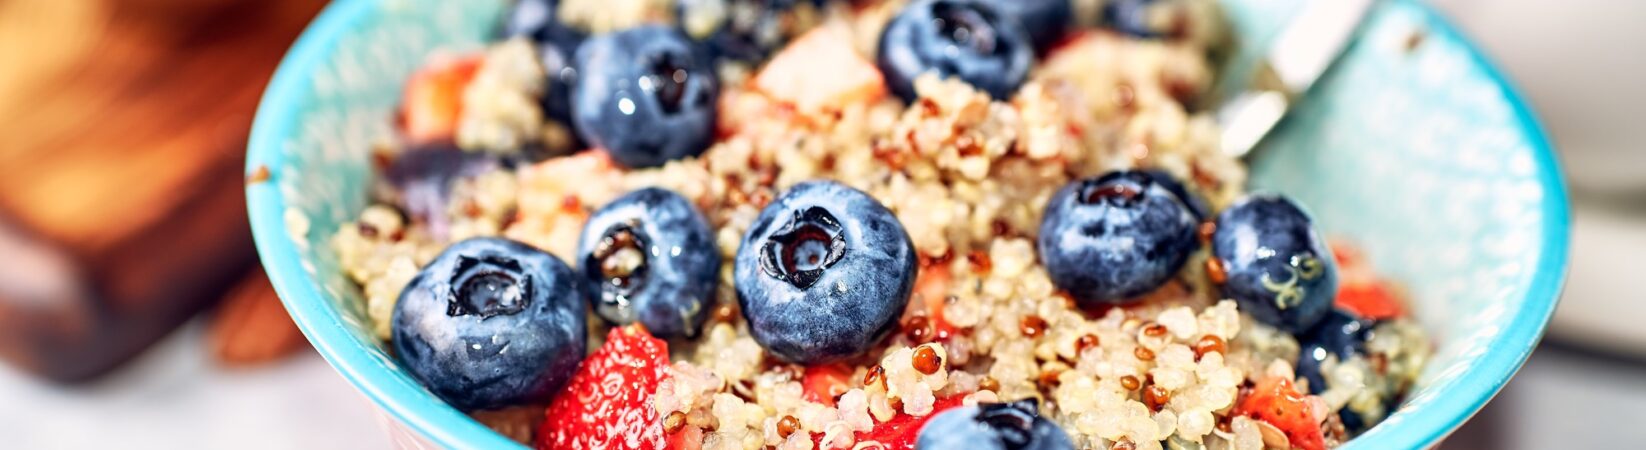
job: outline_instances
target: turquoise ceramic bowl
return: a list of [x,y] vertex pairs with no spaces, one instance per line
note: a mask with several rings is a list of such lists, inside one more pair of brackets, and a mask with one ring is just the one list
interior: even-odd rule
[[[1254,184],[1301,198],[1329,233],[1346,235],[1363,244],[1380,271],[1408,285],[1416,300],[1416,315],[1435,337],[1437,350],[1415,393],[1388,420],[1349,444],[1350,449],[1419,448],[1433,445],[1466,420],[1503,387],[1535,347],[1556,304],[1566,266],[1569,224],[1567,199],[1554,153],[1526,103],[1466,39],[1428,7],[1409,1],[1386,1],[1377,6],[1359,41],[1269,141],[1254,162]],[[400,444],[413,447],[506,448],[517,446],[438,400],[411,378],[367,331],[357,289],[338,271],[325,239],[364,207],[370,139],[385,134],[401,83],[427,53],[438,48],[479,49],[502,9],[502,1],[340,0],[332,4],[298,41],[275,75],[258,112],[249,148],[248,171],[267,166],[273,178],[247,186],[251,220],[261,256],[281,299],[315,347],[346,378],[385,412]],[[1240,45],[1233,64],[1246,63],[1305,0],[1227,0]]]

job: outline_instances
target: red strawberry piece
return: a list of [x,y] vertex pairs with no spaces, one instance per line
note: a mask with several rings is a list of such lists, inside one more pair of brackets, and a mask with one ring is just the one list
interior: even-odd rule
[[652,405],[652,398],[660,381],[665,378],[669,362],[666,342],[653,337],[641,326],[634,325],[612,329],[603,347],[584,360],[578,371],[548,407],[545,419],[537,434],[537,449],[664,449],[667,443],[661,419]]
[[853,47],[849,28],[838,26],[823,26],[808,32],[795,40],[773,57],[752,81],[753,85],[773,98],[790,105],[802,112],[814,112],[830,109],[836,110],[855,103],[867,103],[881,98],[886,92],[882,75],[874,63],[857,52]]
[[684,425],[682,429],[668,436],[667,448],[670,450],[701,450],[704,436],[703,431],[697,427],[689,425]]
[[943,314],[949,288],[952,282],[952,274],[947,264],[930,264],[920,268],[915,284],[915,293],[919,295],[927,309],[931,328],[931,340],[944,341],[958,332],[958,328],[948,322]]
[[1328,240],[1328,246],[1334,257],[1336,263],[1342,268],[1349,268],[1361,266],[1363,259],[1359,248],[1347,242],[1335,239]]
[[1340,286],[1335,302],[1336,306],[1366,319],[1380,320],[1401,317],[1404,313],[1402,305],[1384,284],[1378,280],[1373,282],[1347,283]]
[[484,55],[469,55],[453,60],[438,60],[419,69],[408,79],[403,95],[401,109],[401,125],[406,136],[415,142],[426,142],[450,139],[455,134],[461,114],[463,92],[472,80],[481,64]]
[[836,397],[850,389],[850,383],[853,373],[852,369],[843,363],[807,366],[802,377],[803,396],[805,400],[830,406],[835,406]]
[[1235,415],[1243,415],[1269,423],[1282,431],[1288,438],[1292,446],[1306,450],[1323,450],[1325,446],[1323,431],[1304,395],[1297,391],[1291,380],[1280,377],[1268,377],[1258,382],[1250,394],[1242,398],[1235,410]]
[[1340,278],[1339,289],[1334,303],[1338,308],[1348,311],[1366,319],[1380,320],[1400,317],[1404,315],[1404,308],[1400,298],[1374,270],[1367,262],[1361,250],[1353,245],[1339,240],[1332,240],[1329,245],[1339,267]]
[[860,444],[871,441],[881,443],[881,450],[913,450],[920,430],[929,419],[946,410],[963,405],[963,396],[955,395],[949,397],[936,399],[933,406],[933,411],[927,415],[918,417],[899,412],[889,421],[878,423],[869,431],[856,433],[856,442]]

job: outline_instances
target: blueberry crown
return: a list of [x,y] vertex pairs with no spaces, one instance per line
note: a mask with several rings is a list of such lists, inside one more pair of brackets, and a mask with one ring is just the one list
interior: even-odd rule
[[614,225],[605,231],[596,247],[587,257],[583,266],[592,279],[600,280],[599,287],[602,303],[616,305],[626,305],[629,301],[629,296],[645,284],[649,266],[647,249],[649,239],[636,223],[628,222]]
[[510,315],[523,311],[531,296],[532,282],[531,275],[525,273],[517,260],[499,255],[488,255],[478,257],[458,256],[456,268],[448,285],[450,289],[447,316],[478,315],[485,319],[499,315]]
[[1083,181],[1076,199],[1082,204],[1099,204],[1103,203],[1123,207],[1129,207],[1136,203],[1143,193],[1153,182],[1149,177],[1140,173],[1116,173],[1091,180]]
[[951,41],[954,45],[962,47],[980,55],[992,55],[1002,53],[1004,50],[998,42],[997,34],[992,23],[994,19],[993,12],[977,4],[942,2],[932,4],[933,24],[939,31],[939,35]]
[[1032,432],[1036,417],[1037,403],[1033,400],[1021,400],[1016,402],[1007,403],[984,404],[979,406],[978,421],[990,427],[997,435],[1002,443],[1009,449],[1018,449],[1026,447],[1032,442],[1033,436]]
[[768,238],[762,249],[760,264],[763,271],[768,275],[787,282],[800,289],[806,289],[815,283],[822,276],[824,271],[842,258],[846,250],[846,241],[839,221],[824,208],[816,206],[796,211],[786,226]]
[[665,52],[650,56],[647,62],[646,73],[637,81],[643,89],[653,94],[664,112],[671,114],[680,112],[682,104],[686,95],[686,85],[690,76],[685,66],[674,53]]

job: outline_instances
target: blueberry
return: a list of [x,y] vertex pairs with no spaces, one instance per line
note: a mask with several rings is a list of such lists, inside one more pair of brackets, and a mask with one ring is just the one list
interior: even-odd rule
[[[820,10],[826,2],[822,0],[678,0],[677,15],[683,28],[693,33],[701,32],[691,24],[700,10],[718,10],[713,14],[718,21],[706,35],[694,35],[703,41],[710,55],[716,59],[749,62],[761,62],[802,31],[792,16],[796,13],[797,6],[807,5]],[[718,3],[717,7],[709,7],[706,3]]]
[[1026,79],[1033,57],[1033,50],[1028,33],[1016,20],[1003,16],[994,6],[974,0],[918,0],[908,6],[887,25],[879,41],[877,63],[892,91],[907,102],[915,99],[914,79],[927,72],[934,72],[943,77],[956,77],[1000,100],[1008,99]]
[[496,170],[511,163],[487,152],[469,152],[460,150],[449,143],[412,148],[394,157],[384,169],[385,179],[393,191],[394,202],[415,222],[426,224],[433,236],[440,241],[445,239],[449,230],[448,215],[452,183],[460,179],[470,178]]
[[1320,364],[1329,355],[1335,356],[1339,361],[1343,361],[1355,355],[1363,355],[1365,351],[1364,346],[1377,322],[1373,320],[1363,319],[1353,314],[1333,307],[1313,328],[1297,336],[1301,350],[1296,366],[1298,375],[1309,380],[1311,389],[1317,393],[1327,386],[1320,370]]
[[1369,425],[1361,415],[1348,406],[1346,406],[1338,410],[1339,419],[1348,433],[1357,433],[1368,429]]
[[544,93],[538,100],[547,117],[568,126],[572,126],[571,99],[572,85],[576,82],[577,72],[572,66],[572,57],[586,38],[586,34],[561,22],[557,13],[559,0],[518,0],[510,10],[503,25],[503,35],[507,37],[526,36],[538,46],[540,59],[548,79]]
[[1143,171],[1153,177],[1155,182],[1174,194],[1186,205],[1195,216],[1197,220],[1203,220],[1210,217],[1210,209],[1204,200],[1190,192],[1183,184],[1170,174],[1161,169],[1149,169]]
[[1034,400],[1022,400],[1011,403],[988,403],[951,409],[934,416],[920,429],[915,446],[915,450],[961,449],[996,450],[1074,450],[1073,443],[1066,433],[1055,424],[1037,415],[1038,408]]
[[517,0],[506,15],[502,30],[503,37],[508,38],[523,36],[544,47],[553,47],[564,53],[562,61],[569,64],[572,51],[587,37],[586,33],[559,20],[558,14],[559,0]]
[[576,129],[585,140],[609,153],[615,161],[632,168],[658,166],[668,161],[699,155],[710,145],[715,132],[718,80],[706,54],[677,28],[658,25],[646,25],[590,38],[577,53],[576,63],[579,79],[573,90],[574,121]]
[[659,188],[646,188],[623,195],[595,212],[586,222],[578,247],[580,271],[599,294],[593,299],[594,310],[601,317],[616,324],[642,323],[654,336],[695,336],[713,305],[722,257],[708,222],[689,201],[673,191]]
[[1153,10],[1167,5],[1155,6],[1160,0],[1109,0],[1102,6],[1102,15],[1103,21],[1109,28],[1126,35],[1143,38],[1156,38],[1163,35],[1164,31],[1157,28],[1151,20]]
[[797,184],[768,205],[752,223],[737,253],[734,272],[740,306],[756,342],[781,359],[804,364],[826,363],[862,354],[893,329],[909,300],[916,268],[916,257],[910,238],[897,218],[888,209],[865,193],[831,181],[814,181]]
[[1071,0],[983,0],[993,6],[1004,15],[1015,18],[1029,34],[1034,48],[1039,51],[1044,51],[1060,40],[1071,25],[1074,14]]
[[1180,269],[1196,246],[1197,221],[1192,212],[1170,189],[1145,172],[1117,171],[1095,178],[1071,182],[1052,196],[1044,212],[1037,242],[1040,256],[1054,284],[1073,295],[1083,307],[1125,303],[1162,285]]
[[1260,321],[1288,332],[1299,333],[1312,327],[1330,308],[1337,289],[1337,271],[1333,258],[1324,242],[1313,228],[1310,217],[1291,200],[1279,195],[1257,194],[1241,200],[1218,214],[1212,241],[1213,254],[1226,276],[1221,286],[1224,295],[1237,301],[1242,309]]
[[[1308,380],[1311,391],[1318,393],[1329,387],[1321,370],[1322,363],[1330,354],[1341,362],[1358,355],[1366,355],[1365,343],[1371,339],[1373,330],[1378,324],[1376,320],[1364,319],[1344,310],[1332,308],[1313,328],[1297,337],[1302,348],[1296,366],[1296,374]],[[1352,432],[1362,431],[1366,425],[1362,417],[1346,406],[1338,412],[1346,429]]]
[[475,238],[452,244],[410,281],[400,295],[392,320],[392,346],[408,370],[432,392],[461,410],[484,409],[547,400],[572,376],[584,356],[586,333],[584,304],[587,290],[569,267],[551,255],[521,243],[497,238]]

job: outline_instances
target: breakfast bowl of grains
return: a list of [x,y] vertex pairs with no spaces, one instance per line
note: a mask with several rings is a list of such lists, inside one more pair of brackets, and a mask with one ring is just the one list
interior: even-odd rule
[[[247,195],[259,253],[286,308],[318,351],[377,407],[396,445],[406,448],[861,449],[1298,449],[1432,447],[1482,407],[1514,374],[1540,339],[1564,279],[1569,219],[1558,163],[1526,103],[1470,43],[1430,8],[1415,1],[1361,1],[1353,21],[1314,12],[1308,0],[486,0],[480,1],[344,0],[332,3],[292,48],[263,97],[249,145]],[[1299,84],[1297,58],[1279,57],[1297,23],[1334,22],[1344,43]],[[1268,114],[1230,118],[1231,105]]]

